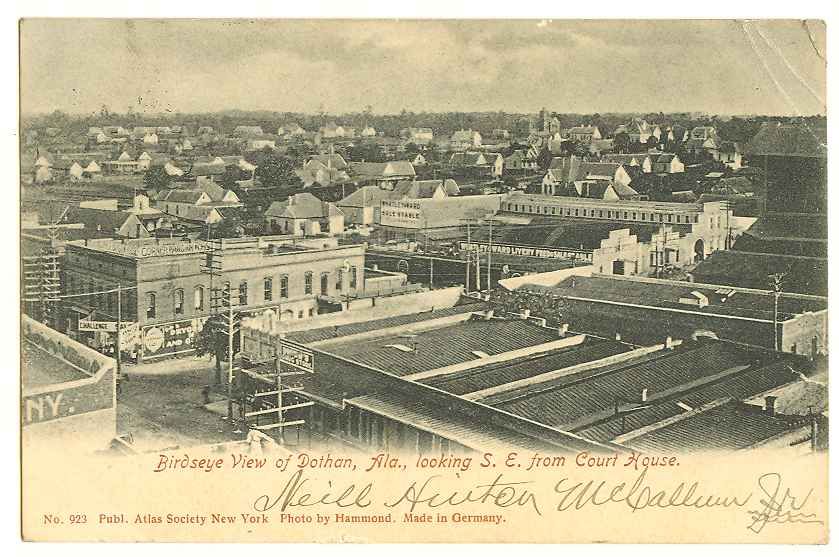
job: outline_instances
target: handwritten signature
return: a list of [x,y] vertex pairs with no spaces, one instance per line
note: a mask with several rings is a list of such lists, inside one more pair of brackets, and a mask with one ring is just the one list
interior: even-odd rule
[[[714,508],[745,508],[759,496],[759,507],[746,509],[749,519],[748,529],[759,535],[769,523],[825,524],[816,514],[804,510],[813,492],[812,488],[802,496],[793,494],[792,490],[784,485],[781,475],[777,473],[765,473],[757,479],[758,493],[743,490],[737,495],[713,493],[697,482],[680,482],[667,488],[654,487],[650,484],[646,468],[632,480],[620,482],[598,481],[574,481],[563,477],[554,483],[555,512],[574,511],[589,506],[616,504],[629,508],[632,513],[642,510],[676,508],[699,510]],[[499,473],[492,481],[451,490],[438,483],[443,477],[435,475],[411,483],[383,501],[384,506],[391,508],[403,506],[412,512],[419,508],[453,507],[465,504],[490,504],[500,507],[522,507],[542,516],[542,511],[531,481],[513,481]],[[367,508],[373,504],[373,483],[337,485],[330,481],[313,481],[299,469],[288,478],[278,493],[260,495],[253,501],[253,508],[260,512],[320,506]]]
[[762,493],[760,501],[761,508],[748,511],[752,522],[747,528],[756,534],[762,532],[768,523],[778,524],[787,523],[800,523],[825,524],[822,520],[818,519],[816,514],[801,512],[807,503],[813,491],[811,488],[803,497],[794,496],[790,489],[784,487],[781,475],[777,473],[767,473],[758,478],[758,486]]

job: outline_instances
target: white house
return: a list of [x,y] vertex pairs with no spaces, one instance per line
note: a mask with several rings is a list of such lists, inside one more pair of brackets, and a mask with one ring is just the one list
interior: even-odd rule
[[143,143],[146,144],[155,145],[159,143],[159,139],[157,133],[148,133],[144,135],[143,139]]
[[469,130],[458,130],[453,133],[450,140],[450,148],[453,150],[465,150],[480,147],[482,143],[482,138],[480,133],[475,130],[467,129]]
[[336,204],[322,201],[311,194],[305,192],[290,196],[286,201],[274,201],[265,213],[266,221],[273,230],[283,234],[289,234],[297,236],[306,236],[324,234],[341,234],[344,230],[344,213]]

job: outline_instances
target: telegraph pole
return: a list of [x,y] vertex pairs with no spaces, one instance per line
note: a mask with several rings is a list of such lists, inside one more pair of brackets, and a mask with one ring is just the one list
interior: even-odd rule
[[773,337],[774,343],[773,348],[777,351],[781,351],[779,344],[778,324],[779,300],[782,290],[783,283],[786,273],[774,273],[769,275],[773,289],[774,298],[773,311]]
[[487,259],[487,297],[489,298],[491,290],[491,274],[492,234],[493,215],[491,215],[489,219],[489,237]]
[[470,277],[471,255],[471,223],[467,219],[467,239],[466,262],[466,267],[465,271],[466,279],[466,289],[465,289],[467,296],[470,290]]
[[121,283],[117,283],[117,320],[116,343],[116,372],[118,382],[121,378],[121,364],[122,356],[121,358],[122,335],[121,331],[122,327],[121,297]]

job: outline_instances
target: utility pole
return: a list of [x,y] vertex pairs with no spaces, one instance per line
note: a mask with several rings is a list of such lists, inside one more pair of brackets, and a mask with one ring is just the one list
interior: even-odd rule
[[470,276],[471,254],[471,223],[467,219],[467,248],[466,253],[465,284],[466,288],[465,289],[467,295],[470,290]]
[[489,237],[487,259],[487,297],[489,298],[491,291],[491,274],[492,234],[493,215],[490,215],[489,222]]
[[116,369],[117,381],[121,381],[121,361],[122,335],[121,328],[122,330],[121,293],[121,283],[117,283],[117,320],[116,343]]
[[774,296],[773,313],[773,338],[774,342],[773,347],[775,351],[782,351],[779,345],[778,323],[779,303],[779,299],[782,292],[783,281],[787,273],[774,273],[769,275],[770,278]]

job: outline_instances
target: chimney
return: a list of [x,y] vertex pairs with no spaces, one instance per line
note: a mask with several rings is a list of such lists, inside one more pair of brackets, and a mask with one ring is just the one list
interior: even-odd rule
[[671,336],[667,336],[665,340],[665,349],[673,349],[673,340]]
[[621,339],[621,334],[618,332],[616,332],[615,335],[615,339],[616,341],[620,341]]
[[648,389],[646,388],[644,388],[641,393],[641,401],[643,402],[647,402],[648,398]]
[[525,320],[529,318],[530,316],[530,310],[528,309],[523,309],[520,314],[522,319]]
[[775,416],[775,406],[777,398],[776,396],[771,396],[765,396],[765,405],[764,409],[765,413],[769,416]]
[[569,325],[566,323],[564,323],[559,326],[559,336],[562,337],[566,336],[568,332]]

